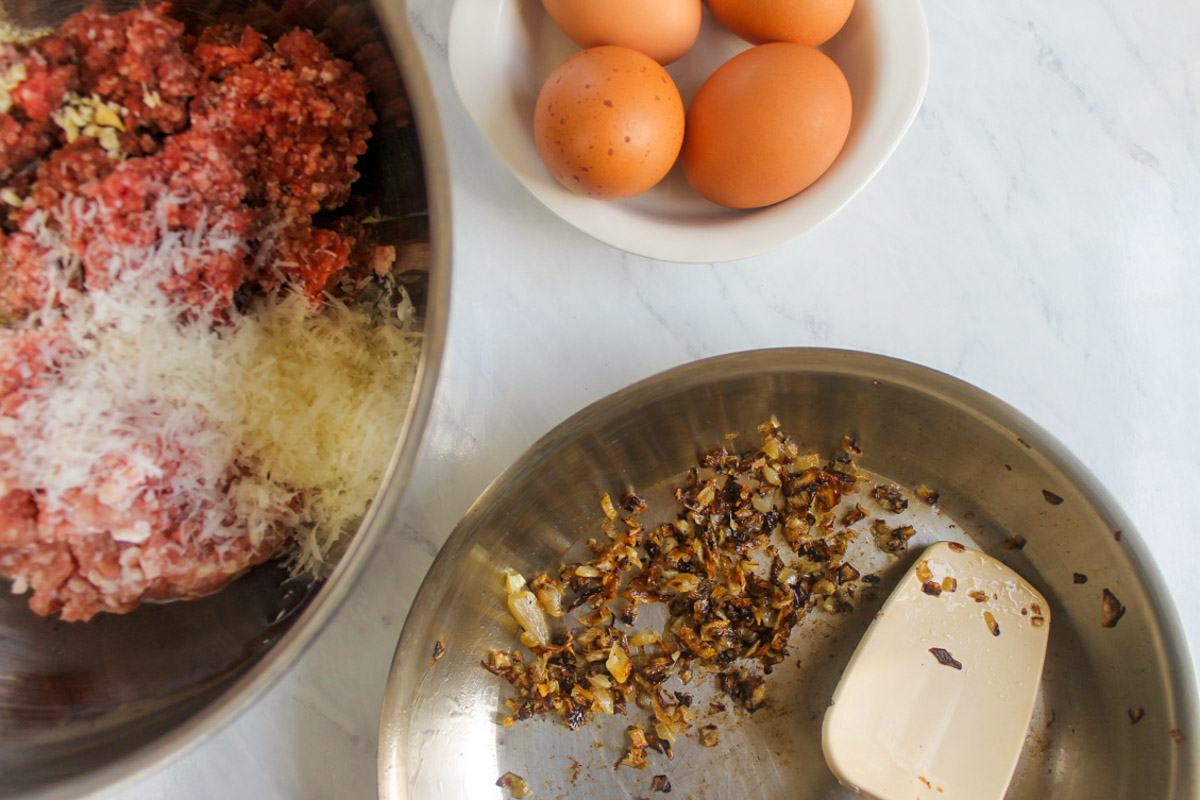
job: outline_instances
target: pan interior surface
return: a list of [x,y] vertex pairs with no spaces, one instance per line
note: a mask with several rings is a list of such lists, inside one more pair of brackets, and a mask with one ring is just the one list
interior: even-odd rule
[[[977,547],[1011,566],[1044,594],[1055,616],[1035,715],[1007,797],[1191,798],[1198,788],[1195,743],[1175,741],[1167,732],[1192,727],[1196,716],[1195,688],[1180,629],[1137,536],[1101,487],[1050,436],[1000,401],[945,375],[887,358],[830,350],[773,350],[723,356],[680,367],[623,390],[583,410],[549,433],[508,469],[472,507],[441,551],[414,604],[394,658],[381,724],[380,787],[383,798],[500,796],[494,782],[510,770],[525,779],[537,795],[589,798],[651,796],[653,776],[664,775],[679,796],[854,798],[825,767],[820,744],[822,718],[837,681],[873,614],[925,544],[946,539]],[[753,715],[725,701],[726,711],[710,713],[711,690],[702,678],[665,688],[689,693],[699,713],[690,732],[675,743],[673,759],[652,751],[647,769],[614,768],[628,747],[625,726],[650,719],[632,704],[626,716],[600,717],[572,733],[557,717],[499,725],[512,688],[480,666],[490,649],[517,650],[515,625],[504,604],[503,573],[507,568],[529,577],[581,556],[588,537],[602,537],[599,497],[635,491],[648,501],[644,524],[672,521],[678,510],[671,492],[702,454],[720,447],[745,450],[761,442],[756,427],[774,414],[801,447],[832,458],[846,433],[855,433],[866,454],[856,462],[876,481],[934,488],[941,494],[935,507],[910,502],[906,520],[918,530],[905,555],[862,552],[862,572],[879,571],[879,593],[847,615],[810,614],[791,635],[790,657],[767,677],[768,703]],[[1107,588],[1128,610],[1115,627],[1102,627],[1102,593]],[[701,747],[695,729],[716,724],[720,743]],[[1131,726],[1130,710],[1141,707],[1144,721]],[[897,696],[904,694],[904,675],[897,675]],[[653,627],[644,617],[631,630]],[[445,654],[430,660],[439,640]]]

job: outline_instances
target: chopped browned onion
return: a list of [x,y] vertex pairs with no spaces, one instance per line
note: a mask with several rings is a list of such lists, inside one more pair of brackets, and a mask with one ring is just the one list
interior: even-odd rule
[[922,483],[916,488],[916,493],[919,498],[929,505],[935,505],[938,501],[940,496],[939,492],[930,488],[926,484]]
[[507,605],[514,618],[521,626],[541,647],[549,643],[549,630],[541,607],[535,595],[527,590],[522,590],[517,592],[511,593],[507,596]]
[[[867,478],[851,460],[824,462],[815,454],[804,454],[774,419],[761,427],[763,446],[738,454],[721,448],[705,454],[674,494],[681,507],[675,521],[645,528],[638,518],[647,504],[631,492],[622,499],[621,508],[633,516],[621,517],[610,496],[601,497],[603,535],[587,540],[587,559],[561,566],[557,579],[544,572],[526,583],[519,575],[505,577],[510,609],[524,630],[521,639],[532,655],[492,652],[482,665],[515,687],[500,723],[506,727],[535,715],[557,714],[572,731],[598,714],[623,714],[634,705],[654,714],[650,726],[629,726],[630,746],[618,764],[644,769],[650,747],[670,758],[674,741],[692,729],[691,697],[663,689],[671,676],[688,685],[695,676],[712,675],[725,695],[751,713],[767,702],[765,674],[788,657],[788,639],[799,621],[810,612],[846,613],[852,610],[860,584],[878,584],[878,576],[864,575],[845,559],[854,532],[847,527],[868,516],[861,504],[844,514],[837,509],[844,496],[856,490]],[[875,520],[871,528],[878,546],[887,552],[902,553],[915,529]],[[668,618],[662,630],[633,631],[640,605],[663,607]],[[872,494],[891,511],[906,503],[897,487],[879,486]],[[718,741],[715,725],[701,728],[700,743],[711,747]],[[936,585],[939,590],[954,591],[951,579]],[[543,614],[565,619],[552,627]]]
[[606,661],[606,667],[611,675],[621,684],[625,683],[628,679],[632,671],[632,662],[627,652],[618,644],[614,643],[611,648]]
[[956,660],[949,651],[943,648],[929,648],[929,652],[934,656],[938,663],[959,670],[963,669],[962,663]]
[[563,589],[560,583],[544,572],[534,578],[529,584],[545,612],[555,618],[563,617],[565,612],[563,606]]
[[596,688],[594,691],[594,702],[593,709],[601,713],[608,714],[614,714],[613,693],[606,688]]
[[508,789],[512,797],[521,800],[532,797],[534,793],[525,780],[520,776],[510,771],[501,776],[496,782],[497,786]]
[[876,485],[871,493],[881,507],[892,513],[899,513],[907,509],[908,503],[898,486],[890,485]]
[[1108,628],[1115,627],[1117,623],[1126,612],[1125,607],[1121,605],[1119,600],[1108,588],[1104,588],[1102,596],[1102,626]]

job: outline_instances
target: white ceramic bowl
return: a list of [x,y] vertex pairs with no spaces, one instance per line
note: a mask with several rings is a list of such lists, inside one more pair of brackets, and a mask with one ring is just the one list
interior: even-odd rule
[[[840,65],[850,85],[855,110],[848,139],[842,153],[824,176],[803,192],[776,205],[750,211],[726,209],[701,198],[687,185],[678,164],[660,184],[637,197],[611,203],[573,194],[555,181],[538,156],[533,133],[534,105],[543,81],[556,66],[579,49],[560,31],[537,0],[456,0],[450,23],[449,58],[453,82],[473,121],[517,178],[554,213],[588,235],[623,250],[658,259],[683,262],[711,262],[735,260],[766,252],[806,233],[835,214],[863,188],[889,158],[913,120],[924,96],[929,70],[929,36],[920,0],[858,0],[845,27],[821,49]],[[721,27],[706,10],[700,36],[691,51],[668,68],[687,104],[706,78],[724,61],[750,46]]]

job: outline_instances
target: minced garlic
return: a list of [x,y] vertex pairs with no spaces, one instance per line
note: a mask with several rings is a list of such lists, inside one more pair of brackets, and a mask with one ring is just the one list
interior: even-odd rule
[[25,44],[36,40],[52,33],[53,29],[47,27],[27,28],[15,26],[8,21],[0,21],[0,44]]
[[54,122],[65,131],[68,143],[73,143],[82,135],[96,139],[110,157],[116,159],[122,156],[117,133],[126,131],[123,116],[130,112],[115,102],[105,102],[94,94],[88,97],[81,96],[73,92],[66,92],[61,105],[51,116]]
[[16,62],[0,73],[0,113],[8,113],[11,109],[13,104],[11,94],[21,83],[27,79],[27,71],[23,62]]

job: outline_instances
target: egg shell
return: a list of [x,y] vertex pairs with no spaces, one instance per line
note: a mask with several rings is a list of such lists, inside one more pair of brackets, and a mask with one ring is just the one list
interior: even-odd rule
[[680,94],[669,74],[653,58],[628,48],[605,46],[577,52],[552,72],[541,89],[535,106],[534,131],[538,152],[557,181],[578,194],[609,200],[630,197],[655,186],[671,169],[681,149],[684,133],[685,112]]
[[702,0],[560,0],[542,0],[546,11],[564,33],[580,47],[587,48],[604,45],[622,46],[642,52],[662,64],[668,64],[678,59],[692,47],[700,30],[702,15]]
[[755,208],[779,202],[803,190],[819,178],[835,160],[848,136],[852,112],[850,88],[840,68],[827,56],[812,47],[790,43],[773,43],[754,47],[734,57],[717,69],[700,88],[686,114],[687,133],[681,158],[684,176],[696,191],[710,201],[732,208]]
[[721,24],[740,37],[754,44],[784,41],[814,46],[824,43],[843,27],[853,8],[853,0],[708,0],[710,9]]

